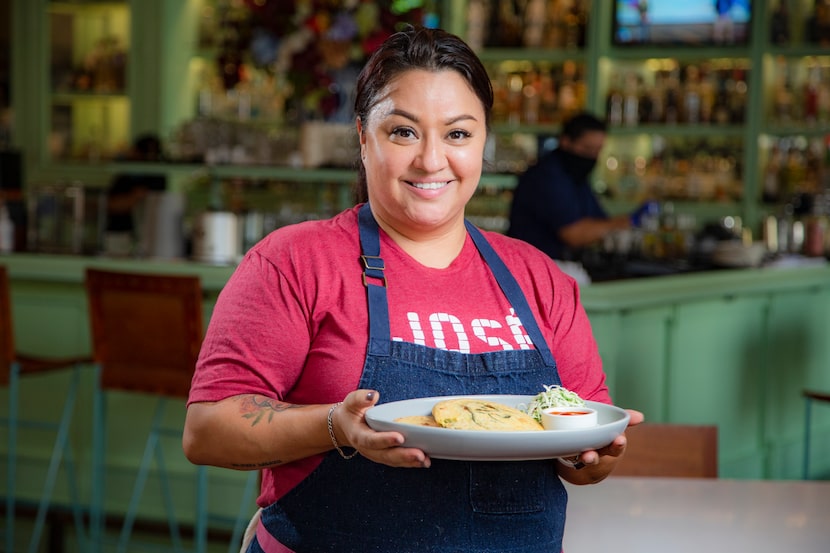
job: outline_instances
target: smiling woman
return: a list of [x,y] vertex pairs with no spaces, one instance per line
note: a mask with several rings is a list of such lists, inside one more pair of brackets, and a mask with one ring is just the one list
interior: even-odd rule
[[[567,387],[588,401],[610,404],[600,359],[575,283],[547,256],[524,242],[480,230],[464,219],[465,208],[479,183],[493,95],[484,66],[464,42],[446,31],[417,27],[395,33],[376,50],[357,79],[355,110],[361,153],[360,178],[364,202],[331,218],[280,228],[251,249],[228,282],[216,304],[193,380],[184,435],[184,450],[192,462],[239,469],[263,469],[257,528],[247,552],[400,552],[413,548],[457,553],[517,549],[531,553],[560,551],[567,498],[560,477],[574,483],[592,483],[607,476],[626,447],[624,434],[582,453],[579,462],[568,465],[545,459],[483,463],[477,460],[434,460],[421,448],[404,445],[405,438],[398,430],[374,431],[367,423],[366,412],[377,403],[445,395],[494,394],[535,394],[541,381]],[[426,524],[412,513],[428,513],[437,524]],[[631,425],[642,421],[642,415],[632,411]]]

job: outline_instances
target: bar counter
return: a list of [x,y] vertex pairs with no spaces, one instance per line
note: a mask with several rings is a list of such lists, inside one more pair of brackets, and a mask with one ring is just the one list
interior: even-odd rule
[[[719,475],[737,479],[801,479],[806,418],[802,389],[830,390],[830,266],[801,268],[725,270],[597,283],[583,287],[581,294],[602,355],[612,396],[618,405],[640,410],[652,421],[717,425],[719,430]],[[84,269],[91,266],[118,270],[198,275],[203,283],[205,321],[209,319],[215,299],[234,268],[191,263],[50,255],[15,254],[0,257],[0,263],[9,268],[16,339],[20,351],[59,355],[89,353],[89,334],[83,285]],[[108,483],[110,505],[121,506],[132,486],[132,469],[145,446],[130,439],[134,425],[149,423],[154,398],[125,396],[116,402],[124,417],[115,422],[108,453],[114,480]],[[67,375],[26,377],[21,385],[21,415],[59,416]],[[19,495],[23,501],[36,497],[51,449],[50,436],[22,435]],[[72,435],[73,450],[80,473],[81,490],[88,482],[91,430],[91,370],[84,378]],[[209,511],[230,518],[235,516],[246,475],[216,468],[210,472]],[[830,478],[830,406],[817,405],[813,411],[810,478]],[[180,475],[182,490],[187,490],[193,469],[180,453],[180,444],[173,440],[167,445],[167,465]],[[144,515],[160,512],[156,483],[147,482]],[[2,388],[0,398],[7,405],[7,389]],[[59,485],[58,497],[68,491]],[[184,417],[184,406],[175,417]]]

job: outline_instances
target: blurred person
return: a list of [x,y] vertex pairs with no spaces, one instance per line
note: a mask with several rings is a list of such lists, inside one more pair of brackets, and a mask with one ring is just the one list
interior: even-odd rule
[[[137,213],[150,192],[166,190],[166,178],[164,174],[118,173],[113,178],[106,195],[106,227],[104,237],[104,253],[112,255],[128,255],[133,254],[138,237]],[[136,138],[131,148],[120,161],[138,161],[155,162],[163,160],[163,153],[160,139],[155,134],[145,134]]]
[[556,148],[540,157],[538,161],[519,177],[513,196],[510,214],[509,236],[523,240],[537,247],[553,259],[563,261],[581,261],[585,249],[600,242],[612,232],[625,230],[638,225],[645,213],[656,213],[658,206],[655,202],[646,202],[631,214],[610,216],[601,205],[591,186],[589,178],[596,164],[607,137],[606,124],[594,115],[584,112],[572,117],[564,123]]

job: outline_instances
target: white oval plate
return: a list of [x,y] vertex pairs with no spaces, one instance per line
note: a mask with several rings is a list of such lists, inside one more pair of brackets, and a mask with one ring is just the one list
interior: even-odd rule
[[439,401],[461,397],[474,398],[498,402],[524,411],[534,396],[526,395],[462,395],[458,396],[440,396],[399,401],[376,405],[366,412],[366,421],[370,427],[378,431],[398,431],[405,437],[404,446],[420,448],[431,457],[441,459],[475,461],[512,461],[535,460],[572,456],[584,451],[600,448],[607,445],[626,429],[630,416],[625,410],[615,406],[587,400],[586,405],[598,411],[598,425],[588,429],[529,431],[471,431],[421,426],[394,422],[398,417],[431,414],[432,407]]

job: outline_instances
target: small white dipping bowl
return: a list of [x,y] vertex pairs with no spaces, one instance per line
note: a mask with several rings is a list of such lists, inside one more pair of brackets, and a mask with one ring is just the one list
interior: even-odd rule
[[565,430],[589,428],[596,426],[598,421],[596,410],[586,407],[555,407],[547,409],[542,412],[542,421],[543,427],[547,430]]

